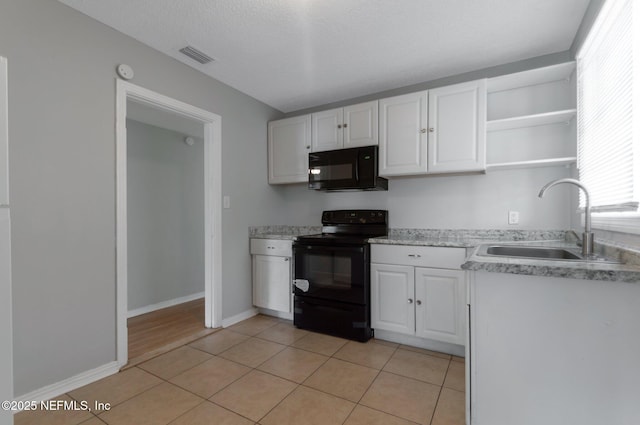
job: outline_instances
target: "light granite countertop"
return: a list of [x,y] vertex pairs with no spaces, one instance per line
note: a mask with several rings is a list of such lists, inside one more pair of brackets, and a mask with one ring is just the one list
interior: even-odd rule
[[322,226],[294,226],[278,225],[276,226],[255,226],[249,227],[249,238],[284,240],[295,240],[297,236],[317,234],[322,232]]
[[400,229],[390,229],[387,236],[368,239],[370,243],[377,244],[405,245],[422,246],[457,247],[472,248],[482,244],[489,243],[525,241],[565,240],[567,231],[507,230],[445,229]]
[[[609,281],[618,281],[640,283],[640,250],[622,245],[596,240],[596,251],[600,256],[621,261],[621,265],[597,261],[572,261],[490,256],[477,255],[481,246],[487,244],[522,244],[540,246],[549,246],[576,249],[576,235],[572,231],[554,230],[509,230],[491,229],[487,230],[467,229],[412,229],[398,228],[389,230],[388,236],[368,239],[370,243],[375,244],[448,247],[476,248],[461,267],[466,270],[581,279]],[[295,240],[298,236],[321,233],[321,226],[284,226],[258,226],[249,228],[249,238]]]
[[[601,241],[596,241],[596,252],[600,259],[588,261],[555,260],[479,255],[485,245],[480,245],[475,249],[462,266],[464,270],[526,275],[590,280],[613,281],[635,283],[640,283],[640,251],[614,245]],[[566,241],[537,241],[516,243],[512,245],[542,246],[564,248],[580,253],[574,242]],[[620,261],[619,264],[602,261],[606,259]]]

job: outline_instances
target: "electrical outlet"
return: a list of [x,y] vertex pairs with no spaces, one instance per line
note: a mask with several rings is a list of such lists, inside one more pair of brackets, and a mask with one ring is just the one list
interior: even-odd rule
[[512,225],[516,225],[519,224],[519,212],[517,211],[509,211],[508,214],[508,224]]

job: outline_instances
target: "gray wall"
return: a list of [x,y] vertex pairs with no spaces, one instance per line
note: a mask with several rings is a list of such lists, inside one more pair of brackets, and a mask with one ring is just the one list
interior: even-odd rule
[[195,137],[193,147],[184,143],[185,135],[172,131],[127,119],[127,162],[128,268],[128,309],[132,310],[204,291],[204,140]]
[[579,50],[582,46],[589,32],[606,0],[591,0],[580,25],[571,47],[570,50],[572,58],[575,58]]
[[247,237],[248,225],[272,223],[278,219],[279,197],[266,182],[266,122],[281,117],[281,113],[55,1],[47,0],[3,0],[0,16],[0,54],[9,58],[9,110],[10,174],[12,214],[12,240],[15,395],[19,396],[116,360],[115,254],[115,66],[127,62],[135,71],[134,83],[220,115],[222,119],[223,192],[232,196],[232,209],[223,211],[223,317],[228,317],[251,308],[251,279]]

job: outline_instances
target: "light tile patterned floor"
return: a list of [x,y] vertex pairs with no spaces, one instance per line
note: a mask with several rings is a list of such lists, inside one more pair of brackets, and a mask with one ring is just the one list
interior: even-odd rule
[[111,403],[109,411],[82,412],[62,411],[47,413],[39,411],[19,413],[15,418],[15,424],[97,425],[106,423],[113,425],[198,425],[202,424],[231,425],[407,425],[412,424],[435,425],[464,425],[465,384],[464,359],[434,352],[373,340],[365,344],[296,329],[291,323],[266,316],[257,316],[114,375],[66,394],[56,399]]

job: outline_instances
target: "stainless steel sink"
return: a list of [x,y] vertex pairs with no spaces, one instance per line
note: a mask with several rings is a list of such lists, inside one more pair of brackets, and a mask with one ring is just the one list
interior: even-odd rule
[[616,264],[620,262],[601,257],[595,256],[584,257],[578,253],[568,249],[551,247],[529,246],[507,245],[485,245],[479,250],[478,255],[484,256],[525,258],[549,260],[576,261],[582,262],[593,261],[604,263],[611,263]]
[[512,246],[490,246],[485,253],[489,255],[536,258],[549,259],[572,260],[578,260],[583,259],[578,255],[565,249],[558,248],[536,247]]

